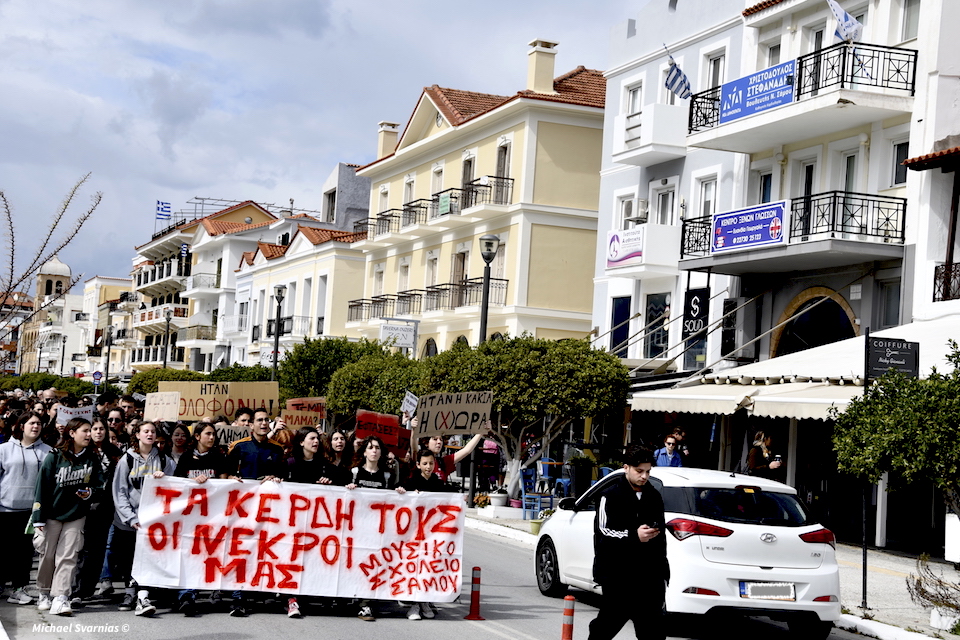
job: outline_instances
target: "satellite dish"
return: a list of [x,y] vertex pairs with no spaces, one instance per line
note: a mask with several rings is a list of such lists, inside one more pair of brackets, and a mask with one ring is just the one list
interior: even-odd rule
[[244,221],[247,224],[251,224],[253,220],[252,221],[252,217],[249,217],[249,216],[245,218]]

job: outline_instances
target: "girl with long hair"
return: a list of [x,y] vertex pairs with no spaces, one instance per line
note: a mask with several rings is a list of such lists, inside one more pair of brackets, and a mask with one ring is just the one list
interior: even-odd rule
[[155,446],[157,431],[154,422],[141,422],[135,426],[130,448],[119,460],[112,486],[113,497],[115,504],[114,530],[111,547],[112,568],[110,573],[114,579],[124,578],[125,584],[125,594],[118,610],[127,611],[134,609],[137,616],[150,616],[156,611],[156,607],[150,602],[148,590],[137,590],[138,585],[130,578],[136,543],[136,533],[140,526],[138,511],[144,479],[148,476],[158,477],[175,472],[174,461]]
[[74,418],[65,425],[64,436],[59,447],[44,459],[37,482],[32,520],[36,530],[34,544],[41,554],[36,583],[40,592],[38,610],[48,610],[55,615],[73,615],[69,598],[73,575],[83,543],[83,530],[91,499],[103,488],[103,478],[101,466],[90,446],[91,438],[91,424],[83,418]]

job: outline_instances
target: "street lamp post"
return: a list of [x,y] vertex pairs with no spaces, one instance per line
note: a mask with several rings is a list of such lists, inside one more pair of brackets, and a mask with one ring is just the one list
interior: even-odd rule
[[63,377],[63,373],[65,357],[65,347],[67,340],[67,336],[63,334],[62,339],[61,365],[60,368],[60,376]]
[[[478,344],[482,344],[486,340],[488,317],[491,268],[490,264],[496,257],[500,243],[499,236],[488,234],[479,238],[481,254],[484,264],[482,291],[480,325],[480,333]],[[470,485],[468,499],[468,504],[473,504],[476,487],[476,448],[471,452],[470,461]]]
[[173,311],[171,308],[167,308],[164,313],[164,315],[166,322],[165,337],[164,354],[163,369],[167,368],[168,363],[170,336],[170,325],[173,315]]
[[276,312],[274,330],[274,342],[273,357],[271,377],[271,381],[276,381],[279,353],[279,343],[281,327],[281,323],[282,303],[285,296],[286,289],[286,285],[276,285],[274,289],[276,304]]
[[111,349],[113,341],[114,328],[112,324],[107,327],[107,334],[105,340],[107,348],[104,380],[105,390],[109,383],[110,361]]

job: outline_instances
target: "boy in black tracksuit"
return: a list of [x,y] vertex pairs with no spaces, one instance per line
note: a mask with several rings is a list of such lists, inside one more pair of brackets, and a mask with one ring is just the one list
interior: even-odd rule
[[637,639],[662,640],[665,636],[662,613],[666,582],[670,580],[664,533],[664,507],[661,495],[648,481],[653,458],[649,450],[633,445],[627,452],[623,475],[618,476],[598,497],[594,527],[594,580],[603,587],[603,597],[597,617],[590,624],[589,640],[612,640],[629,618],[633,620]]

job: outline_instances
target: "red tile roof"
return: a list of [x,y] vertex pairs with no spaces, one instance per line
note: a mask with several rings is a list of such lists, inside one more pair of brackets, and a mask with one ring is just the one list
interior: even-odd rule
[[749,7],[742,12],[742,17],[749,17],[749,16],[781,3],[784,0],[763,0],[763,1]]
[[241,259],[241,262],[245,262],[247,265],[252,266],[254,262],[256,251],[249,251],[247,252],[243,252]]
[[359,233],[350,232],[333,229],[318,228],[298,226],[298,232],[304,235],[312,244],[317,245],[332,241],[336,241],[350,243],[367,238],[365,232]]
[[263,255],[265,259],[270,260],[281,257],[285,254],[288,248],[288,245],[282,245],[262,242],[258,242],[258,251]]
[[947,165],[960,163],[960,146],[950,148],[905,160],[902,164],[909,169],[920,171],[934,168],[938,168]]
[[[522,90],[511,96],[503,96],[445,88],[435,85],[424,88],[423,93],[427,95],[451,125],[457,126],[517,99],[532,99],[578,105],[604,109],[606,82],[602,71],[587,69],[582,65],[554,79],[553,85],[556,94],[539,93],[529,90]],[[360,168],[372,166],[395,155],[391,153]],[[411,114],[401,139],[412,122],[413,114]]]

